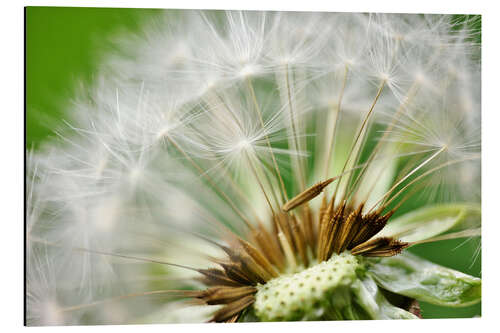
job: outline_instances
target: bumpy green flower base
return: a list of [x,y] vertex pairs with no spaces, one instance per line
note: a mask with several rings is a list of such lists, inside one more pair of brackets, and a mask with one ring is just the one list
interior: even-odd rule
[[361,268],[357,259],[347,252],[339,255],[335,255],[327,261],[322,262],[296,274],[284,275],[274,279],[265,284],[259,286],[254,305],[255,316],[261,320],[266,321],[299,320],[313,320],[325,318],[331,319],[341,319],[347,316],[341,312],[351,305],[349,291],[351,286],[357,279],[356,270]]
[[411,313],[395,306],[388,302],[367,270],[363,259],[352,255],[347,251],[339,255],[333,255],[329,260],[317,264],[298,273],[283,275],[269,281],[264,285],[259,285],[256,300],[252,307],[245,312],[239,321],[282,321],[315,320],[402,319],[413,319],[418,318]]

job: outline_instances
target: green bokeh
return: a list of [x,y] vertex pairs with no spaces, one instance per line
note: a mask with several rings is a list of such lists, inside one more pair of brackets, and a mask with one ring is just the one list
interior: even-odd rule
[[25,12],[26,17],[26,142],[28,147],[36,147],[50,136],[63,119],[68,104],[74,96],[79,83],[86,84],[90,83],[97,73],[98,66],[112,37],[120,31],[126,30],[132,32],[137,31],[141,25],[141,22],[161,14],[161,10],[153,9],[88,8],[62,7],[27,7]]
[[[118,32],[125,30],[132,32],[137,31],[143,22],[161,14],[161,10],[154,9],[81,8],[61,7],[26,7],[26,142],[28,148],[37,147],[51,136],[63,120],[68,104],[74,96],[79,83],[90,84],[97,73],[99,64],[112,37]],[[453,240],[430,244],[423,244],[415,247],[411,251],[436,263],[476,276],[480,276],[481,262],[480,256],[473,260],[478,243],[474,241]],[[423,313],[426,318],[440,318],[471,317],[480,315],[481,309],[480,304],[464,308],[447,308],[422,304]],[[405,207],[399,213],[412,208]]]

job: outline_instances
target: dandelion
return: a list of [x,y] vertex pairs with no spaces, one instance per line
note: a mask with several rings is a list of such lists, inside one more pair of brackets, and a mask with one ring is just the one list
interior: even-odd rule
[[[214,321],[218,322],[383,319],[413,319],[421,317],[419,301],[452,307],[472,305],[481,300],[481,279],[418,258],[406,250],[420,244],[460,238],[470,239],[480,236],[480,131],[479,46],[473,24],[478,18],[458,20],[449,15],[222,12],[166,11],[165,18],[148,25],[141,36],[123,36],[117,41],[122,53],[111,54],[96,85],[74,101],[66,127],[58,130],[60,141],[47,143],[30,159],[27,233],[28,325]],[[410,202],[413,209],[402,209]]]

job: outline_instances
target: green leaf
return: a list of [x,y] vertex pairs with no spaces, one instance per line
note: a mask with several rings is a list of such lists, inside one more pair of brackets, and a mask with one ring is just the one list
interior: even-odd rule
[[388,319],[419,319],[418,317],[411,313],[393,305],[386,299],[375,282],[371,277],[367,276],[361,280],[357,280],[351,287],[354,294],[356,303],[373,319],[383,320]]
[[367,264],[368,274],[372,276],[378,285],[394,293],[417,299],[417,300],[443,306],[458,307],[471,305],[480,301],[481,297],[481,279],[464,274],[458,271],[446,268],[432,263],[406,252],[400,255],[392,257],[368,259]]
[[387,224],[385,227],[377,236],[387,236],[394,237],[407,242],[415,242],[425,240],[436,236],[450,230],[460,230],[479,227],[481,223],[481,209],[479,204],[443,204],[441,205],[436,205],[416,210],[402,216]]

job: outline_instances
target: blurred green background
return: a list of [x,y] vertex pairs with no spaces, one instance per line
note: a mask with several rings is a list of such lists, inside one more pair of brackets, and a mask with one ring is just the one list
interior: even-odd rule
[[110,39],[119,32],[124,30],[132,32],[137,31],[143,22],[161,14],[161,10],[155,9],[85,8],[70,7],[27,7],[25,12],[26,16],[26,138],[27,147],[37,147],[43,141],[48,139],[64,117],[65,110],[79,85],[90,84],[97,71],[98,65],[105,54],[104,50],[109,49]]
[[[72,7],[26,7],[26,140],[27,148],[37,148],[43,142],[50,139],[55,128],[60,125],[64,117],[66,107],[71,100],[80,84],[90,84],[97,72],[98,66],[110,44],[109,40],[119,32],[125,30],[132,32],[139,30],[141,23],[161,14],[161,10],[152,9],[78,8]],[[410,250],[415,253],[445,266],[450,267],[475,276],[480,276],[482,258],[475,253],[479,245],[477,241],[450,240],[431,244],[422,244]],[[471,317],[480,315],[481,305],[462,308],[445,308],[422,303],[423,316],[427,318],[444,318]],[[412,207],[405,207],[406,211]]]

